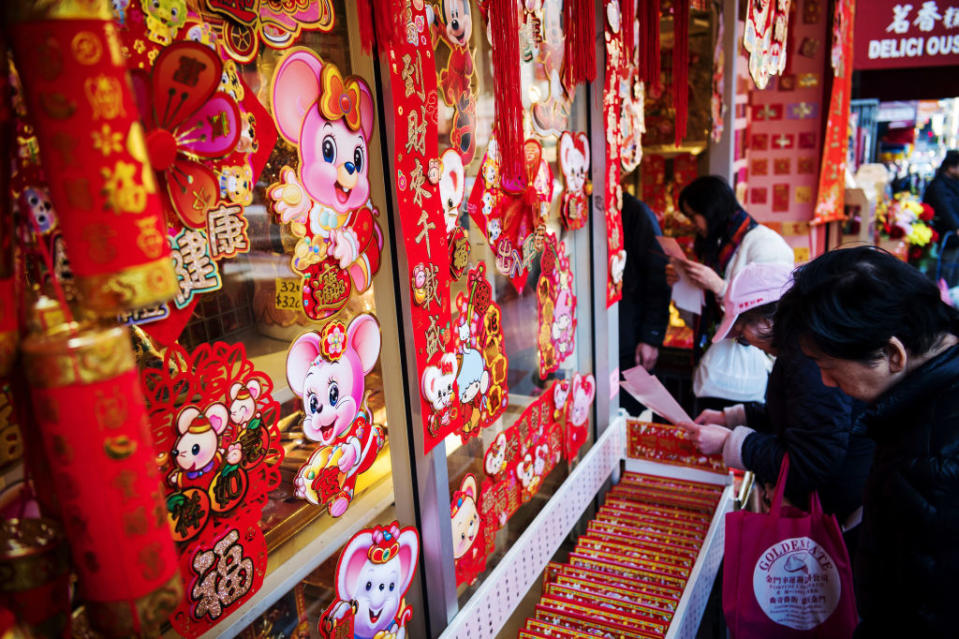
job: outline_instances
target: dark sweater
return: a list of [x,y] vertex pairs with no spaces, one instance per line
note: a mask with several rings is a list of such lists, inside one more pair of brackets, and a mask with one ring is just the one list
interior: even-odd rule
[[959,632],[955,617],[959,589],[956,579],[959,574],[959,346],[952,347],[920,367],[878,399],[863,416],[863,422],[877,445],[875,458],[865,489],[863,522],[858,555],[854,561],[858,603],[862,620],[855,637],[955,637]]
[[769,377],[765,397],[766,403],[746,403],[746,425],[757,431],[745,438],[742,447],[742,460],[746,468],[753,471],[761,482],[775,483],[784,453],[790,454],[790,471],[785,493],[789,500],[803,508],[807,505],[809,492],[818,491],[824,510],[837,515],[841,522],[862,504],[863,492],[873,453],[873,445],[857,422],[864,406],[834,387],[828,387],[823,384],[818,366],[797,348],[790,348],[778,356]]
[[935,213],[934,226],[941,236],[951,230],[959,230],[959,178],[954,178],[944,174],[940,170],[928,185],[924,193],[923,201],[931,206]]
[[666,283],[665,273],[666,259],[655,237],[660,234],[653,212],[641,201],[628,193],[623,196],[622,212],[624,244],[627,256],[623,279],[623,295],[619,307],[619,326],[620,366],[622,370],[635,366],[635,349],[640,342],[657,347],[661,346],[666,330],[671,290]]

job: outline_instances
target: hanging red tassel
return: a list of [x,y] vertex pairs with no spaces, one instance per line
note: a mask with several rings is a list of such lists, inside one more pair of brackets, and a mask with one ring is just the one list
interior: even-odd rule
[[688,98],[689,22],[690,0],[675,0],[674,9],[674,38],[673,61],[673,95],[675,111],[675,145],[680,146],[686,135],[688,116]]
[[502,173],[504,180],[518,184],[525,183],[523,171],[523,147],[524,143],[518,32],[518,8],[516,0],[489,0],[489,18],[492,35],[492,52],[494,91],[496,110],[495,128],[497,141],[502,159]]
[[661,68],[660,33],[660,0],[640,0],[641,4],[640,18],[641,22],[641,33],[640,37],[641,45],[644,54],[641,63],[645,83],[649,92],[655,93],[662,89]]
[[632,65],[636,48],[635,43],[637,8],[636,4],[638,0],[621,0],[621,6],[624,46],[624,51],[627,64]]
[[596,76],[596,30],[594,4],[593,0],[565,0],[564,5],[565,48],[564,55],[564,85],[571,93],[580,82],[592,82]]

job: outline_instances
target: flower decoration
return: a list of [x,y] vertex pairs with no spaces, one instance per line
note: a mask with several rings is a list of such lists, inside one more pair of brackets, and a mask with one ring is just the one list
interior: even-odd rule
[[346,327],[342,322],[334,321],[327,325],[322,333],[321,348],[323,354],[325,358],[331,361],[336,361],[342,356],[346,348]]
[[149,129],[146,141],[146,152],[153,167],[165,181],[171,206],[185,225],[201,229],[205,226],[207,211],[219,201],[219,188],[217,176],[203,161],[227,156],[233,153],[240,138],[240,113],[236,102],[230,95],[218,91],[222,73],[222,62],[214,50],[196,42],[179,42],[163,49],[157,58],[149,83],[141,75],[136,78],[137,92]]

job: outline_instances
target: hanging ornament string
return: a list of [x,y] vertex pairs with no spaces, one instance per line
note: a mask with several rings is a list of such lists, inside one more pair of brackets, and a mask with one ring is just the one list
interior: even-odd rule
[[496,114],[495,131],[502,159],[502,168],[504,179],[519,184],[525,183],[523,153],[524,138],[523,131],[523,109],[521,95],[520,60],[518,34],[518,8],[516,0],[491,0],[489,4],[489,18],[492,35],[492,59],[494,70],[494,91]]
[[580,82],[592,82],[596,76],[596,33],[594,0],[565,0],[564,5],[565,48],[564,57],[564,83],[568,91],[572,92]]
[[689,22],[690,0],[676,0],[674,6],[674,38],[673,61],[673,94],[675,110],[675,145],[680,146],[686,135],[688,116],[688,102]]
[[660,0],[639,0],[638,16],[640,21],[640,68],[641,78],[652,93],[662,90],[661,71],[660,34]]
[[621,9],[624,38],[624,51],[626,60],[629,65],[633,64],[636,48],[635,44],[637,8],[637,0],[621,0],[622,5]]

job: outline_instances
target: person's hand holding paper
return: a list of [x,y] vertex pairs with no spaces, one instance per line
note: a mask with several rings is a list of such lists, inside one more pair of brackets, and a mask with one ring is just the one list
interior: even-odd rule
[[667,269],[667,282],[672,284],[672,300],[678,309],[697,314],[701,314],[704,301],[703,289],[695,284],[687,272],[688,264],[697,264],[687,259],[678,243],[674,238],[657,236],[657,240],[664,252],[670,259],[670,263]]

